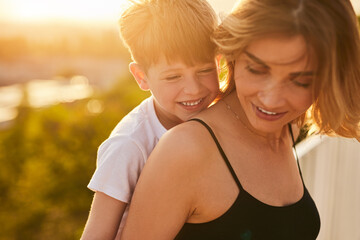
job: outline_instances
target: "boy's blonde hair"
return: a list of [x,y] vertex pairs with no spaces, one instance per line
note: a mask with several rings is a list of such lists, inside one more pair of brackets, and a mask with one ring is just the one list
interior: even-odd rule
[[251,42],[271,33],[278,33],[291,36],[296,35],[302,35],[307,43],[310,56],[314,56],[316,64],[316,75],[312,85],[314,97],[312,107],[299,120],[300,125],[306,123],[317,128],[320,133],[335,134],[346,137],[355,138],[360,141],[360,39],[357,19],[351,4],[349,0],[242,0],[223,22],[216,31],[214,39],[219,48],[219,52],[226,58],[229,68],[229,85],[228,92],[234,88],[233,73],[234,61],[238,55],[242,53]]
[[132,0],[129,8],[124,11],[119,21],[120,33],[122,40],[129,50],[133,60],[143,67],[145,71],[153,64],[157,62],[160,56],[164,56],[168,62],[175,60],[182,60],[188,65],[192,65],[196,62],[206,62],[213,61],[215,57],[215,44],[211,41],[211,36],[217,25],[217,17],[213,9],[205,0],[142,0],[136,1]]

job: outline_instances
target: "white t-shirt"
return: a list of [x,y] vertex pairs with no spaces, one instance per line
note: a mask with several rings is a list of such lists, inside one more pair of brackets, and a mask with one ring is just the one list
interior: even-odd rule
[[[97,167],[87,187],[94,191],[99,191],[122,202],[129,203],[139,176],[147,159],[160,138],[166,131],[156,116],[153,97],[152,96],[146,99],[122,119],[113,130],[109,138],[104,141],[100,146],[98,150],[97,163]],[[123,227],[128,213],[128,205],[123,216],[120,226],[119,233]]]

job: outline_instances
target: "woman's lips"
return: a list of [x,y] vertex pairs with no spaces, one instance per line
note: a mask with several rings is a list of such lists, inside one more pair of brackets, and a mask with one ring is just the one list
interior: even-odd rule
[[269,111],[257,106],[253,105],[253,108],[255,112],[256,116],[264,120],[271,121],[275,121],[283,117],[286,113],[287,112],[275,112]]

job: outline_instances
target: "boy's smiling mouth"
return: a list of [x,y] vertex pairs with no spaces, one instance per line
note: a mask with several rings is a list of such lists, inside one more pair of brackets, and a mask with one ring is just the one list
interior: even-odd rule
[[195,101],[188,101],[180,102],[180,104],[182,104],[184,106],[189,106],[189,107],[198,105],[199,104],[203,101],[203,98],[200,99]]

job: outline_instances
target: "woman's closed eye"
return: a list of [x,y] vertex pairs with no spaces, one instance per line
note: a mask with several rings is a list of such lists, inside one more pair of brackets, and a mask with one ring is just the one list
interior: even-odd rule
[[296,85],[297,86],[304,88],[308,88],[311,84],[312,82],[312,78],[306,77],[308,78],[295,77],[297,78],[294,78],[290,79],[292,83]]
[[268,73],[268,69],[263,67],[254,67],[250,65],[252,64],[248,64],[245,68],[247,71],[253,74],[258,75],[263,75]]
[[306,71],[308,72],[298,72],[290,74],[290,81],[295,85],[303,88],[307,88],[312,84],[314,76],[314,72],[310,71]]

